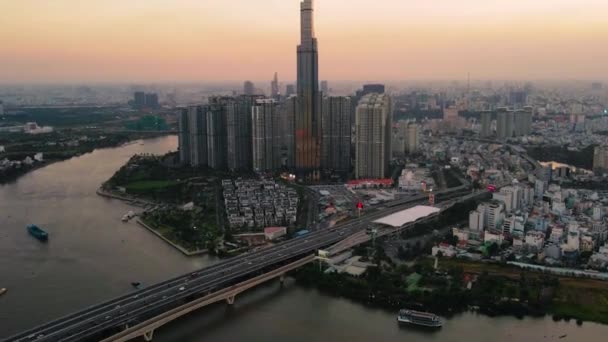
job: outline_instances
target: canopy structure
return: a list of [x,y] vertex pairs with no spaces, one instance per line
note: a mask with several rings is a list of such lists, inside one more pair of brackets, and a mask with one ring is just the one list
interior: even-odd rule
[[439,208],[428,206],[415,206],[415,207],[404,210],[379,219],[372,222],[382,224],[398,228],[402,227],[406,224],[414,222],[420,219],[440,212]]

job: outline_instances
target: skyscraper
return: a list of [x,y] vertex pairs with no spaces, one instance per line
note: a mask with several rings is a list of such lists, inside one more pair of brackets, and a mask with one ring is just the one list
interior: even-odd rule
[[531,134],[532,118],[532,112],[530,107],[530,110],[519,110],[513,113],[514,117],[514,136],[526,136]]
[[418,150],[419,140],[419,128],[417,124],[413,122],[410,122],[407,127],[407,132],[406,149],[408,154],[412,154],[416,152]]
[[226,112],[227,106],[232,100],[232,98],[222,97],[213,97],[209,99],[209,104],[206,118],[207,122],[206,126],[207,130],[207,162],[210,167],[216,169],[225,169],[227,166],[227,135]]
[[408,122],[405,120],[400,120],[393,126],[392,131],[392,141],[391,143],[392,153],[397,156],[402,156],[406,153],[407,139],[407,134]]
[[251,153],[251,110],[258,96],[247,96],[243,95],[236,98],[226,104],[227,145],[227,165],[230,170],[251,170],[252,166]]
[[608,146],[596,146],[594,150],[593,167],[593,171],[599,174],[604,173],[608,170]]
[[391,99],[388,95],[372,93],[363,97],[359,103],[356,110],[355,137],[355,148],[356,152],[355,163],[355,174],[356,178],[383,178],[388,176],[391,151],[392,107]]
[[481,113],[481,125],[480,136],[484,138],[486,137],[490,137],[492,132],[491,133],[492,113],[488,111],[485,111]]
[[385,92],[385,86],[382,84],[365,84],[361,89],[356,91],[355,96],[353,103],[353,109],[351,115],[351,121],[354,122],[356,113],[356,107],[361,99],[366,95],[371,93],[384,94]]
[[292,170],[295,166],[295,120],[298,109],[298,104],[297,97],[294,95],[285,99],[281,105],[281,120],[282,144],[281,153],[282,164],[288,168]]
[[250,96],[254,95],[255,91],[255,88],[254,83],[248,80],[246,82],[245,80],[243,87],[243,91],[244,95]]
[[181,164],[186,165],[190,165],[190,158],[191,154],[190,147],[190,133],[189,126],[188,109],[184,108],[178,108],[178,136],[179,156],[179,160]]
[[145,107],[146,100],[146,96],[144,92],[140,92],[140,91],[134,93],[133,107],[137,109],[141,109]]
[[301,41],[297,48],[297,80],[298,112],[296,118],[296,150],[295,161],[297,173],[309,179],[319,178],[320,158],[320,139],[321,131],[320,100],[318,78],[318,55],[317,40],[314,35],[313,0],[302,0],[301,5]]
[[279,142],[275,135],[278,130],[275,126],[277,113],[277,102],[271,99],[259,99],[252,108],[252,158],[254,171],[270,171],[275,170],[278,166],[278,158],[277,154]]
[[146,93],[145,96],[145,102],[144,107],[147,108],[151,109],[155,109],[159,108],[158,94],[156,93]]
[[208,108],[205,106],[188,106],[188,121],[190,152],[189,164],[196,167],[199,166],[208,166],[207,124],[207,120],[206,117]]
[[513,137],[514,131],[514,119],[513,112],[509,111],[505,108],[501,108],[497,113],[497,124],[496,135],[499,140],[505,140]]
[[350,119],[351,115],[351,99],[348,97],[326,97],[323,99],[322,112],[322,168],[326,169],[340,171],[349,171],[351,164],[351,123]]
[[134,96],[132,104],[133,108],[138,109],[142,109],[146,108],[151,109],[155,109],[159,108],[158,93],[146,93],[139,91],[134,93]]
[[280,94],[279,87],[278,75],[276,71],[274,74],[273,80],[271,82],[271,98],[278,100]]

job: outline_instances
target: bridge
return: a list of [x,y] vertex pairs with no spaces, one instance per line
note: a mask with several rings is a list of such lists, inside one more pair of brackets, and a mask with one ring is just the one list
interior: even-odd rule
[[[228,304],[232,304],[238,294],[257,285],[275,278],[282,278],[285,273],[312,261],[317,250],[334,245],[352,236],[357,238],[375,220],[424,202],[429,198],[425,195],[417,195],[388,204],[381,210],[373,211],[363,216],[328,229],[321,230],[262,249],[237,256],[199,270],[147,287],[44,324],[8,338],[4,342],[25,341],[49,342],[54,341],[125,341],[138,337],[143,337],[148,341],[152,340],[155,329],[190,312],[219,301],[225,300]],[[443,201],[470,193],[465,186],[437,192],[438,200]],[[365,242],[365,238],[356,243],[346,243],[348,247]]]

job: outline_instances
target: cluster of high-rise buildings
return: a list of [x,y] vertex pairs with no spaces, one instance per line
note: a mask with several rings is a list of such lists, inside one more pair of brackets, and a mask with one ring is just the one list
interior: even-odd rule
[[481,122],[480,137],[490,137],[495,136],[492,128],[493,114],[496,118],[496,138],[500,140],[504,140],[528,135],[532,132],[533,112],[533,107],[525,107],[522,109],[511,110],[507,108],[498,108],[495,112],[487,111],[481,112]]
[[160,107],[159,103],[158,94],[156,93],[147,93],[139,91],[134,93],[134,95],[132,103],[132,107],[136,109],[156,109]]
[[[288,87],[285,97],[280,94],[277,73],[271,82],[271,93],[269,98],[256,94],[255,85],[249,80],[244,83],[243,95],[230,97],[211,97],[207,104],[182,108],[179,113],[179,140],[180,162],[194,166],[208,166],[213,168],[262,172],[283,170],[293,172],[300,178],[308,180],[319,180],[323,171],[348,174],[352,168],[352,148],[354,142],[355,162],[355,174],[357,178],[385,178],[389,173],[389,163],[391,158],[392,116],[393,107],[389,96],[384,93],[384,85],[367,85],[356,97],[327,96],[328,84],[324,81],[319,89],[318,45],[314,32],[312,0],[302,0],[301,5],[301,41],[297,48],[297,83],[295,89]],[[355,131],[354,140],[352,134],[354,125]]]

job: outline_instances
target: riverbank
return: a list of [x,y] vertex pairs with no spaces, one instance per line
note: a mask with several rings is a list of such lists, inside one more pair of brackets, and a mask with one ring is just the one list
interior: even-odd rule
[[[0,145],[4,146],[6,152],[0,153],[0,184],[14,182],[22,176],[38,169],[43,168],[56,162],[64,161],[87,154],[99,149],[120,147],[141,139],[159,137],[169,134],[165,132],[149,133],[114,133],[101,131],[97,132],[64,132],[60,131],[48,134],[40,135],[18,134],[17,136],[5,135],[0,138]],[[38,153],[45,159],[39,162],[35,157]],[[1,165],[4,158],[6,165]],[[31,161],[30,165],[26,164]]]
[[46,160],[42,162],[35,162],[35,164],[26,168],[22,168],[11,173],[7,174],[2,174],[0,177],[0,185],[15,182],[17,179],[26,174],[53,164],[54,163],[63,161],[66,159],[57,159],[55,160]]
[[96,194],[103,197],[120,200],[125,202],[131,205],[140,207],[144,208],[148,206],[154,206],[158,203],[148,201],[138,198],[132,197],[128,197],[123,195],[119,195],[105,190],[101,187],[96,190]]
[[292,274],[298,283],[306,287],[313,287],[325,293],[346,298],[368,306],[378,307],[394,311],[404,307],[433,312],[448,317],[472,310],[491,316],[514,316],[520,318],[526,316],[539,317],[552,314],[554,321],[574,319],[579,325],[585,321],[608,324],[608,283],[597,280],[556,277],[537,272],[523,270],[510,266],[496,266],[488,267],[484,264],[458,261],[460,260],[440,261],[440,269],[433,269],[432,260],[425,259],[409,267],[404,265],[391,266],[384,261],[375,260],[382,266],[369,268],[364,275],[357,277],[341,273],[326,272],[317,265],[308,265]]
[[141,226],[145,228],[179,251],[188,257],[204,255],[208,253],[208,249],[199,249],[192,251],[190,251],[178,244],[172,241],[168,238],[163,235],[161,231],[152,227],[141,220],[137,218],[136,222]]

